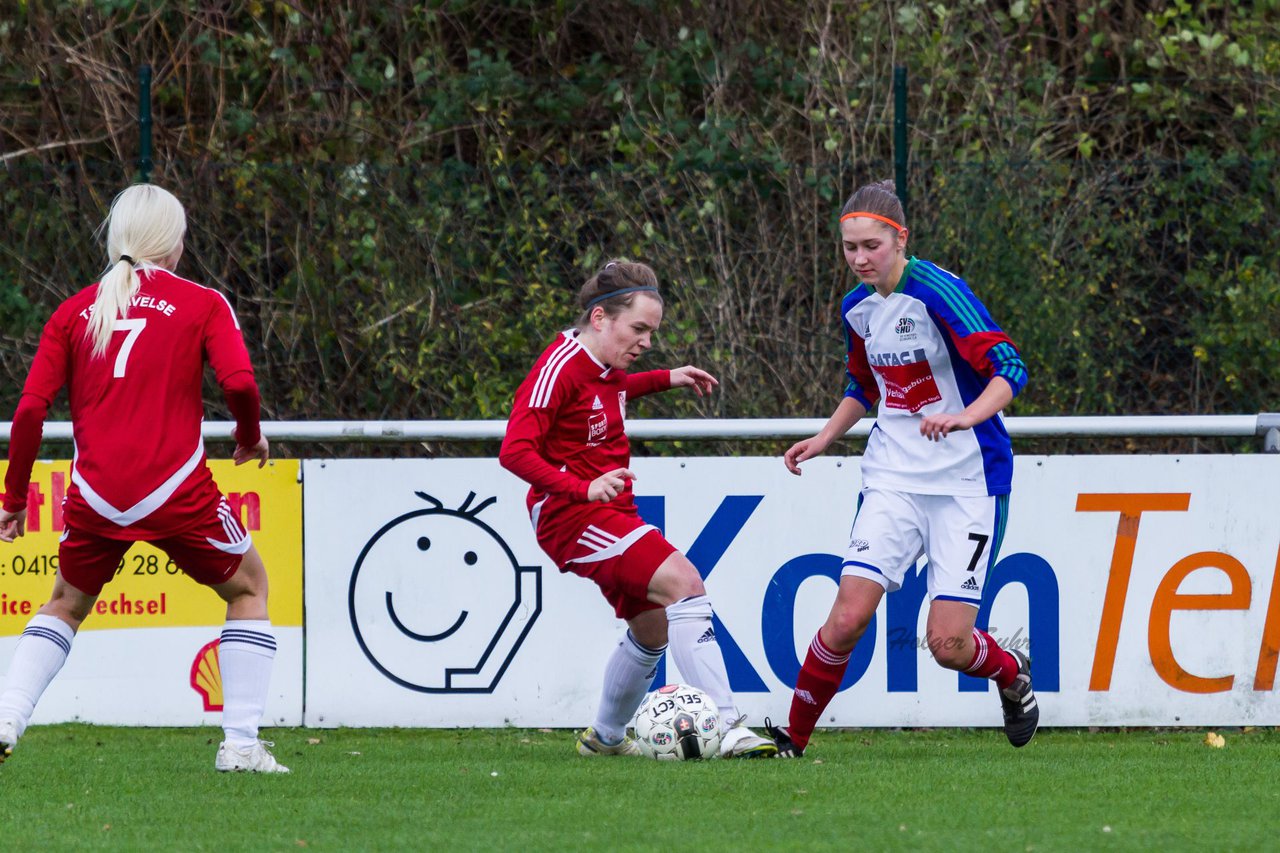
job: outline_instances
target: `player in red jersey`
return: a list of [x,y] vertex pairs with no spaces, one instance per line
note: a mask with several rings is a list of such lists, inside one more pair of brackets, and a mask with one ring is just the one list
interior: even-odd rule
[[206,465],[201,429],[203,417],[202,382],[205,360],[212,367],[236,421],[234,461],[266,463],[270,451],[259,425],[259,392],[238,325],[228,301],[220,293],[172,274],[183,252],[186,219],[182,205],[171,193],[150,184],[128,187],[114,200],[106,225],[109,266],[100,282],[63,301],[47,323],[13,419],[0,523],[0,541],[9,542],[24,534],[29,483],[48,408],[62,387],[68,389],[75,453],[64,509],[65,532],[59,546],[59,568],[50,599],[30,621],[16,647],[0,700],[0,762],[9,755],[27,726],[39,698],[65,662],[76,632],[133,542],[146,540],[165,551],[185,574],[210,587],[228,603],[219,651],[224,697],[224,738],[214,762],[219,771],[285,772],[258,737],[276,644],[268,620],[266,571],[253,543],[218,489]]
[[580,735],[576,749],[583,755],[637,755],[640,749],[625,732],[668,645],[684,679],[708,693],[719,707],[722,727],[721,755],[728,757],[772,757],[775,745],[746,728],[737,710],[713,627],[711,606],[697,569],[653,527],[639,518],[631,489],[630,450],[624,426],[627,400],[671,388],[689,387],[702,396],[719,383],[710,374],[693,366],[631,374],[626,370],[650,345],[664,313],[656,276],[648,265],[612,260],[585,284],[578,297],[583,312],[575,328],[565,331],[544,351],[518,389],[500,455],[500,464],[531,484],[527,502],[539,544],[561,570],[592,579],[629,629],[609,658],[597,720]]

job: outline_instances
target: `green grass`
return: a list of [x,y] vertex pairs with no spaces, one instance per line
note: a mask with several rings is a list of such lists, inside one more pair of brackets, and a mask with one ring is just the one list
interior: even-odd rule
[[277,756],[295,772],[285,777],[216,774],[211,766],[221,731],[210,729],[146,729],[60,725],[31,728],[0,773],[0,847],[6,850],[118,849],[253,850],[443,849],[752,851],[757,849],[1061,850],[1274,849],[1280,827],[1280,730],[1224,730],[1226,747],[1215,750],[1204,745],[1205,730],[1115,731],[1043,730],[1025,750],[1010,749],[999,730],[965,730],[821,732],[805,759],[667,764],[638,759],[583,759],[572,752],[572,732],[536,730],[283,729],[273,731]]

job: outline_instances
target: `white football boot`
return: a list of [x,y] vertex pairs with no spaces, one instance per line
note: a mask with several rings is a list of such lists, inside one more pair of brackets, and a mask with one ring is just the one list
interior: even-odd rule
[[17,723],[11,719],[0,719],[0,764],[11,754],[19,738],[19,732]]
[[267,747],[275,745],[271,742],[257,740],[254,744],[243,748],[235,746],[225,741],[220,744],[215,761],[215,769],[220,772],[288,773],[290,769],[278,763]]
[[721,734],[720,753],[721,758],[771,758],[777,755],[778,749],[774,741],[756,734],[743,724],[745,716],[730,722],[729,728]]

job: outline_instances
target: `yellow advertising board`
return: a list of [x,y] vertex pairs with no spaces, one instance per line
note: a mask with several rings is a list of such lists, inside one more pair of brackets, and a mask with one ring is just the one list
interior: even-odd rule
[[[260,470],[254,463],[236,466],[230,460],[209,460],[213,477],[254,542],[265,563],[269,578],[269,616],[276,627],[302,626],[302,504],[299,460],[273,460]],[[115,577],[103,590],[90,617],[83,622],[82,630],[158,627],[221,626],[225,619],[225,605],[212,590],[204,590],[184,575],[165,553],[145,543],[136,543],[122,559]],[[58,542],[64,529],[61,503],[70,482],[70,461],[39,461],[33,469],[28,505],[27,534],[12,543],[0,543],[0,637],[20,635],[32,616],[49,597],[58,564]],[[8,465],[0,460],[0,479]]]

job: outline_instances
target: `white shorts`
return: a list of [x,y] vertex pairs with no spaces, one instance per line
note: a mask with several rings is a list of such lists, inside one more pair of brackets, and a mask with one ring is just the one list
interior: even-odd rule
[[923,554],[927,557],[927,588],[930,599],[955,600],[979,606],[988,571],[998,554],[1007,519],[1008,496],[954,496],[914,494],[865,488],[861,495],[841,573],[878,582],[890,593],[901,587],[905,574]]

